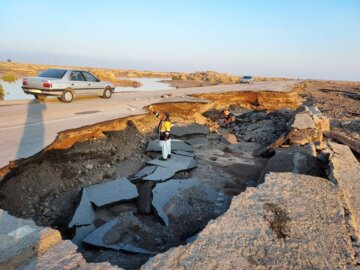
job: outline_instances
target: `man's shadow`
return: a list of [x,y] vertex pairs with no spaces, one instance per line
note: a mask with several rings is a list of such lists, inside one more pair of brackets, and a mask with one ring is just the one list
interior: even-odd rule
[[34,99],[28,103],[26,121],[24,124],[24,128],[23,132],[22,137],[17,150],[16,159],[25,158],[30,156],[40,151],[44,146],[45,131],[44,127],[43,118],[43,112],[47,108],[45,103]]

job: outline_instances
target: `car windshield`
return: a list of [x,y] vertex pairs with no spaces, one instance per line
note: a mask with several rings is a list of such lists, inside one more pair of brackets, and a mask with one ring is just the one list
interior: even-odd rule
[[251,79],[253,77],[249,76],[244,76],[243,79]]
[[47,70],[39,74],[38,77],[56,78],[60,79],[61,78],[63,77],[66,72],[66,70],[52,69],[48,69],[50,70]]

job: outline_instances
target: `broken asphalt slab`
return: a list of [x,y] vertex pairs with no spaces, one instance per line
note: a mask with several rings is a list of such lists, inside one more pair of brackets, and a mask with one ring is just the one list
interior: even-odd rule
[[[194,152],[194,149],[192,145],[187,144],[180,140],[172,139],[171,142],[171,146],[172,152],[177,151],[181,151]],[[161,152],[161,148],[159,144],[159,140],[153,140],[155,141],[150,141],[147,147],[146,152],[151,152],[149,151],[157,152]]]
[[116,250],[121,250],[135,253],[150,254],[150,255],[157,254],[157,252],[150,251],[139,247],[131,243],[125,242],[118,242],[111,244],[107,244],[104,242],[104,238],[106,234],[110,231],[121,221],[116,218],[115,218],[98,228],[94,231],[85,237],[83,240],[84,243],[95,246],[108,248]]
[[95,218],[95,213],[89,197],[88,193],[86,189],[83,189],[81,199],[79,204],[68,226],[70,228],[77,226],[89,225],[92,224]]
[[194,145],[208,145],[210,143],[208,139],[205,137],[194,137],[196,138],[192,138],[185,141],[187,144]]
[[122,178],[116,180],[110,181],[103,183],[90,186],[85,188],[91,202],[95,204],[97,207],[101,207],[115,203],[129,200],[134,199],[138,196],[138,192],[136,186],[130,182],[127,178]]
[[43,228],[36,225],[33,221],[21,219],[10,215],[4,210],[0,209],[0,269],[18,269],[20,265],[21,265],[30,259],[35,256],[41,255],[61,241],[61,235],[59,231],[49,228]]
[[198,163],[193,157],[189,156],[173,154],[171,159],[163,160],[156,159],[146,162],[150,165],[154,165],[158,167],[150,174],[142,178],[142,180],[160,182],[167,180],[174,176],[177,172],[189,170],[197,167]]
[[152,205],[163,222],[167,227],[169,224],[169,219],[166,208],[168,203],[174,199],[180,196],[183,191],[196,187],[200,189],[205,192],[208,201],[213,202],[214,206],[214,216],[220,215],[220,214],[225,212],[228,206],[230,200],[229,197],[217,192],[213,189],[208,186],[203,184],[198,179],[192,178],[187,179],[172,179],[166,182],[156,185],[154,189],[152,190],[153,194],[153,198]]
[[179,137],[185,136],[188,135],[205,135],[209,134],[209,128],[206,126],[198,124],[190,124],[192,125],[180,126],[176,126],[171,128],[171,132],[174,136]]
[[71,228],[75,226],[81,226],[88,225],[92,224],[95,218],[95,214],[94,209],[92,203],[94,203],[97,207],[101,207],[112,204],[133,199],[138,197],[138,192],[136,186],[129,181],[125,177],[120,179],[114,180],[99,184],[90,186],[83,189],[82,194],[81,200],[68,227]]

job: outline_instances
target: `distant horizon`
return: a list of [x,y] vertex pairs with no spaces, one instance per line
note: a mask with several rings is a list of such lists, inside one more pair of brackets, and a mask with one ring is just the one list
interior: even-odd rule
[[[0,44],[0,59],[5,62],[8,58],[15,62],[23,62],[37,64],[97,67],[102,68],[145,70],[172,72],[192,72],[208,70],[236,75],[249,75],[263,77],[276,77],[325,80],[360,81],[360,35],[356,34],[360,28],[360,1],[354,0],[311,1],[307,0],[294,3],[271,0],[261,0],[254,2],[225,0],[221,2],[212,0],[170,2],[163,0],[146,1],[142,0],[136,1],[125,0],[121,1],[108,0],[99,2],[95,1],[88,1],[84,9],[82,2],[64,1],[59,6],[56,1],[49,2],[41,0],[28,1],[22,0],[15,1],[3,0],[0,5],[0,33],[2,40]],[[32,16],[40,10],[42,16]]]

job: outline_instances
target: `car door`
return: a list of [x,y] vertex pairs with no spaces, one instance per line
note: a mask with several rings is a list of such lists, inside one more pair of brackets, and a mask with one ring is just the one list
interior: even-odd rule
[[95,76],[88,72],[84,71],[82,71],[82,73],[86,81],[88,87],[91,89],[92,93],[102,94],[104,88],[101,82]]
[[70,77],[69,79],[71,83],[71,86],[77,95],[81,95],[88,94],[89,90],[88,84],[87,83],[81,71],[73,71],[70,73]]

